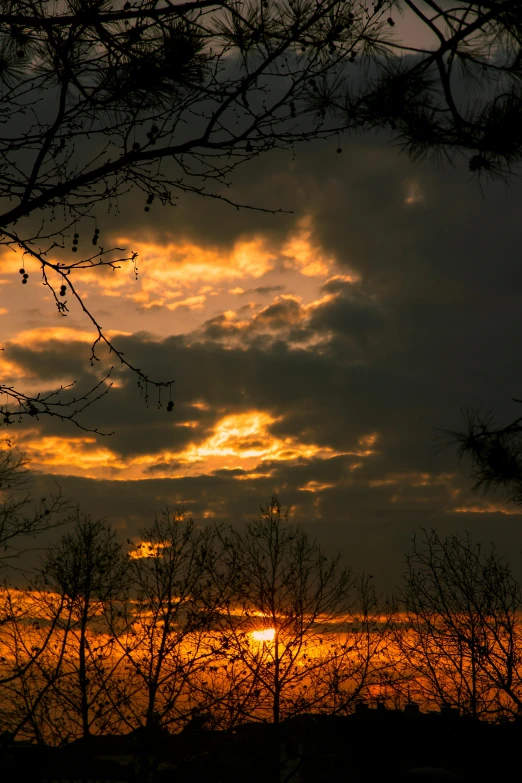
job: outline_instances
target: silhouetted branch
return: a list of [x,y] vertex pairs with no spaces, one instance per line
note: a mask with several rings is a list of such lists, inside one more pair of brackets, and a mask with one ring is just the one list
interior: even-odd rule
[[[475,482],[473,491],[481,490],[485,493],[497,489],[503,489],[516,504],[522,502],[522,417],[517,418],[505,427],[497,427],[491,412],[484,414],[479,410],[466,408],[463,412],[465,423],[465,429],[461,431],[443,430],[446,440],[443,447],[457,446],[459,458],[468,458],[471,462],[471,476]],[[514,402],[521,402],[515,398]]]

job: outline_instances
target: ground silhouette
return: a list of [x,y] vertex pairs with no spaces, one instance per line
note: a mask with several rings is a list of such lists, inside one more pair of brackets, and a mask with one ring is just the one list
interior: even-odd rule
[[7,733],[1,736],[0,761],[3,781],[45,783],[53,781],[100,781],[116,783],[163,783],[189,780],[194,783],[358,783],[364,781],[398,783],[419,780],[487,781],[511,779],[512,750],[522,740],[522,722],[515,720],[498,725],[462,717],[454,709],[444,708],[439,711],[422,712],[415,703],[409,703],[402,709],[389,709],[381,702],[374,707],[360,702],[352,715],[305,714],[282,722],[278,728],[269,723],[245,723],[230,731],[217,731],[195,726],[176,734],[154,729],[140,728],[126,735],[105,735],[76,740],[59,749],[14,741]]

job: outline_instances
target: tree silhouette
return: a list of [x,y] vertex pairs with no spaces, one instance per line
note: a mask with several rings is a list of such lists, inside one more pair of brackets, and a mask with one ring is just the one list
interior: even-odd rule
[[321,682],[323,708],[326,713],[335,715],[352,713],[358,700],[369,702],[379,698],[385,701],[396,695],[397,689],[397,648],[393,641],[393,603],[378,594],[373,575],[360,574],[354,583],[354,600],[349,613],[345,618],[346,627],[342,633],[334,635],[334,641],[328,645],[328,652],[319,674]]
[[25,491],[29,480],[28,459],[19,449],[7,442],[0,446],[0,547],[3,551],[0,557],[0,566],[13,564],[28,547],[21,545],[21,540],[35,537],[39,534],[70,521],[73,507],[70,501],[64,496],[59,487],[56,494],[49,497],[42,497],[35,503],[30,492]]
[[484,413],[479,410],[464,409],[465,429],[458,431],[445,430],[444,434],[447,439],[446,445],[457,445],[459,458],[467,457],[471,463],[471,476],[475,483],[472,488],[474,492],[482,491],[485,495],[491,491],[500,490],[512,501],[517,504],[522,503],[522,416],[503,427],[496,425],[492,412]]
[[[26,686],[32,680],[53,639],[64,605],[59,599],[51,607],[36,596],[13,585],[8,577],[27,575],[27,568],[21,567],[22,554],[41,548],[33,544],[29,547],[26,539],[35,539],[38,535],[70,522],[74,517],[74,507],[58,486],[57,494],[41,498],[36,502],[26,489],[30,474],[27,457],[7,440],[0,450],[0,546],[3,551],[0,557],[0,569],[6,571],[0,592],[0,700],[13,706],[8,717],[9,729],[15,728],[15,733],[34,718],[31,695]],[[39,737],[35,723],[33,736]],[[38,688],[37,700],[42,696]]]
[[190,711],[191,678],[213,657],[207,638],[219,604],[219,596],[210,587],[210,576],[215,558],[213,528],[198,529],[182,510],[172,513],[165,509],[149,527],[140,531],[141,542],[131,553],[128,567],[130,591],[129,598],[121,608],[117,602],[112,604],[109,619],[109,627],[123,658],[133,689],[132,698],[125,699],[121,715],[133,725],[176,727],[185,719]]
[[518,714],[521,705],[522,685],[520,663],[522,649],[518,615],[521,605],[520,586],[493,547],[486,551],[472,541],[469,535],[440,537],[435,530],[423,531],[421,539],[415,538],[406,559],[407,566],[399,605],[403,613],[399,618],[397,645],[403,657],[400,665],[412,676],[404,678],[409,693],[413,693],[424,702],[449,705],[474,718]]
[[93,727],[110,724],[106,713],[113,713],[116,707],[109,691],[119,664],[112,654],[115,643],[109,632],[105,618],[105,608],[120,597],[127,584],[127,564],[120,544],[116,540],[115,533],[105,520],[95,520],[78,512],[72,532],[66,532],[57,545],[49,549],[38,575],[41,588],[46,591],[52,603],[58,595],[64,606],[59,627],[64,654],[55,659],[59,662],[59,676],[54,678],[51,694],[54,703],[67,714],[69,723],[77,725],[82,736],[88,739]]
[[411,0],[388,4],[379,1],[376,6],[387,9],[387,21],[391,28],[400,31],[399,15],[405,11],[431,38],[430,44],[418,47],[415,36],[405,40],[394,34],[394,50],[381,48],[382,57],[376,59],[377,77],[361,90],[351,89],[347,83],[339,84],[338,99],[333,101],[339,114],[347,119],[355,113],[366,127],[388,127],[399,143],[414,160],[429,156],[439,160],[451,160],[457,155],[466,157],[470,171],[479,176],[508,177],[522,160],[522,109],[520,32],[522,28],[522,8],[512,0],[491,0],[485,3],[463,2],[457,6]]
[[215,677],[206,678],[205,706],[216,715],[218,724],[228,728],[239,722],[252,719],[271,723],[270,764],[274,780],[281,781],[280,724],[284,719],[309,711],[320,710],[324,706],[326,678],[321,674],[332,653],[330,645],[336,630],[341,630],[353,600],[354,579],[350,571],[340,567],[340,556],[328,558],[317,543],[309,538],[303,529],[288,522],[288,511],[283,510],[275,494],[256,519],[246,525],[243,530],[221,528],[219,534],[223,548],[215,579],[224,598],[218,622],[214,655]]

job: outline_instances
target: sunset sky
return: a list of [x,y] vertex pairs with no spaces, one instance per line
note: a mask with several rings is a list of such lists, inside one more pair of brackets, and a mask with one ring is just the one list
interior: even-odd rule
[[[386,590],[398,580],[409,539],[420,526],[455,532],[467,530],[479,541],[495,540],[522,577],[522,513],[499,497],[472,496],[466,464],[459,466],[455,448],[440,451],[437,428],[459,429],[464,405],[494,408],[503,424],[522,413],[511,397],[522,395],[520,293],[522,286],[520,255],[522,186],[472,182],[465,161],[444,170],[425,162],[411,163],[382,135],[341,139],[342,155],[335,139],[265,156],[237,170],[227,197],[265,208],[292,210],[292,214],[265,214],[187,195],[172,209],[155,203],[147,214],[140,194],[121,200],[119,215],[97,214],[102,244],[138,252],[138,281],[131,266],[75,277],[88,305],[129,361],[155,379],[174,379],[172,414],[151,394],[148,409],[131,373],[113,369],[114,389],[84,416],[84,423],[115,434],[102,438],[50,419],[1,430],[0,437],[14,438],[33,461],[35,493],[52,491],[54,479],[89,514],[108,517],[125,536],[132,536],[164,507],[186,506],[198,524],[214,518],[237,523],[254,516],[274,491],[329,552],[343,551],[346,563],[369,570]],[[80,389],[86,389],[111,366],[102,350],[99,364],[89,367],[93,328],[75,305],[67,319],[59,316],[36,266],[24,261],[30,284],[20,285],[21,256],[5,250],[0,270],[1,378],[27,391],[52,388],[76,378]],[[93,221],[79,226],[81,251],[89,252]]]

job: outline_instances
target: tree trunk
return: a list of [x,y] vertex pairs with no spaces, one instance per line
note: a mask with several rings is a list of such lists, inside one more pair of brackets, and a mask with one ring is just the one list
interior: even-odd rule
[[86,668],[86,636],[87,618],[85,613],[81,620],[80,637],[79,662],[79,677],[81,708],[81,719],[83,736],[86,740],[90,736],[89,719],[88,686],[88,680]]

